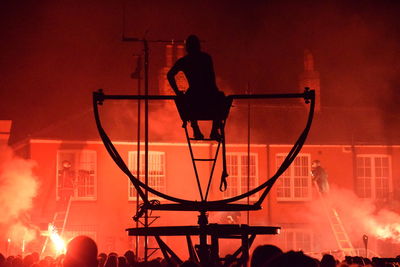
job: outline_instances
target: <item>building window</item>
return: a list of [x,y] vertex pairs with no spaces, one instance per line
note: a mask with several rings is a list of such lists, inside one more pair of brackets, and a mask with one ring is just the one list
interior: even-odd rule
[[[280,201],[304,201],[311,200],[312,193],[312,189],[310,173],[311,169],[310,162],[310,154],[298,154],[296,158],[285,172],[278,178],[277,183],[277,199]],[[276,167],[279,168],[286,156],[286,154],[276,154]]]
[[96,226],[94,225],[70,225],[64,230],[63,237],[64,240],[70,240],[77,236],[84,235],[89,237],[96,241],[97,239],[97,235]]
[[[162,193],[166,193],[166,186],[165,163],[165,152],[153,151],[148,151],[148,186]],[[144,182],[145,176],[145,155],[144,151],[140,151],[140,173],[138,176],[137,169],[137,151],[129,151],[128,166],[132,174],[137,178]],[[128,196],[129,200],[136,200],[136,191],[133,185],[129,179],[128,180],[129,185],[128,190]],[[149,193],[149,199],[159,198],[153,194]]]
[[280,238],[279,247],[284,251],[290,251],[288,250],[300,251],[300,250],[306,253],[308,252],[312,252],[313,250],[313,235],[311,230],[309,229],[295,228],[283,228],[280,235],[279,240]]
[[390,156],[386,155],[357,155],[356,161],[357,169],[356,185],[356,189],[358,196],[362,198],[381,199],[385,199],[389,197],[391,186],[391,165]]
[[[226,153],[226,157],[227,169],[229,176],[227,179],[227,183],[228,183],[226,191],[224,193],[224,198],[228,198],[236,196],[247,192],[252,189],[258,186],[258,155],[255,153],[250,153],[250,161],[248,162],[248,154],[245,152],[233,152],[231,153]],[[258,194],[254,194],[249,198],[256,199]],[[249,174],[248,171],[248,165],[249,163]]]
[[96,183],[97,185],[97,159],[96,151],[86,150],[62,150],[57,152],[57,180],[56,184],[57,190],[57,200],[66,200],[70,197],[76,200],[95,200],[97,192]]

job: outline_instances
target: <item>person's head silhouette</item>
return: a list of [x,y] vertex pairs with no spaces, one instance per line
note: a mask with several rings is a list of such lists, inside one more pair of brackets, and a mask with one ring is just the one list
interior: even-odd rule
[[185,43],[187,53],[190,54],[195,53],[200,51],[200,42],[199,38],[195,35],[189,35],[186,40]]
[[85,236],[77,236],[69,242],[68,247],[67,245],[67,250],[64,261],[64,267],[97,267],[98,263],[97,258],[97,252],[98,254],[97,246],[94,240],[89,237]]

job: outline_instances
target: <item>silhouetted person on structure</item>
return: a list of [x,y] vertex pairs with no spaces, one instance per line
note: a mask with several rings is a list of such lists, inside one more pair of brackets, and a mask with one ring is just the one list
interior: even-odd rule
[[312,179],[313,181],[317,183],[319,191],[323,194],[325,194],[329,192],[328,174],[326,172],[321,166],[320,161],[318,160],[314,160],[312,163],[311,167],[312,169],[311,173],[313,178]]
[[[215,79],[215,75],[211,56],[206,53],[201,51],[200,46],[200,41],[197,36],[191,35],[186,39],[185,48],[186,46],[187,55],[177,60],[169,71],[167,75],[168,80],[172,88],[178,97],[182,97],[186,107],[190,114],[202,114],[202,111],[207,110],[213,110],[216,116],[220,111],[221,100],[225,96],[222,92],[218,90]],[[181,70],[186,77],[189,87],[185,93],[178,88],[175,77]],[[220,129],[222,120],[214,118],[212,129],[210,135],[210,139],[219,139],[221,136],[218,130]],[[199,128],[196,118],[190,118],[191,124],[195,139],[203,139],[204,137]]]

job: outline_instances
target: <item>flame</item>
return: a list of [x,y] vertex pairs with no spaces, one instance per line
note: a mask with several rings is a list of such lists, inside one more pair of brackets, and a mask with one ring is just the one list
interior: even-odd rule
[[57,229],[56,228],[53,224],[50,223],[48,227],[48,231],[49,235],[50,238],[53,243],[57,255],[62,254],[66,252],[66,246],[65,242],[58,233]]
[[384,240],[388,240],[389,239],[393,241],[393,242],[400,243],[400,223],[396,223],[382,224],[378,223],[376,220],[372,219],[368,223],[372,232],[376,238]]
[[392,239],[392,240],[397,242],[400,243],[400,224],[398,223],[394,223],[392,224],[391,224],[379,226],[376,229],[376,234],[378,238],[383,239]]

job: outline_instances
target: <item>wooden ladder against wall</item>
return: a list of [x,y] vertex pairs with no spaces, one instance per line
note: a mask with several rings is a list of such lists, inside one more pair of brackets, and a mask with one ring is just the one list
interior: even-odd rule
[[316,188],[320,198],[322,202],[330,224],[332,230],[339,248],[343,254],[343,259],[345,255],[346,256],[356,256],[357,254],[345,229],[342,221],[336,209],[328,204],[324,196],[320,191],[318,186],[316,182],[313,182]]
[[51,239],[51,233],[52,231],[56,231],[59,235],[61,237],[63,236],[64,232],[67,222],[69,214],[72,201],[72,197],[70,197],[64,209],[55,212],[53,219],[51,223],[49,223],[48,232],[46,235],[46,238],[43,244],[43,245],[40,256],[42,256],[46,251],[49,247],[49,242]]

